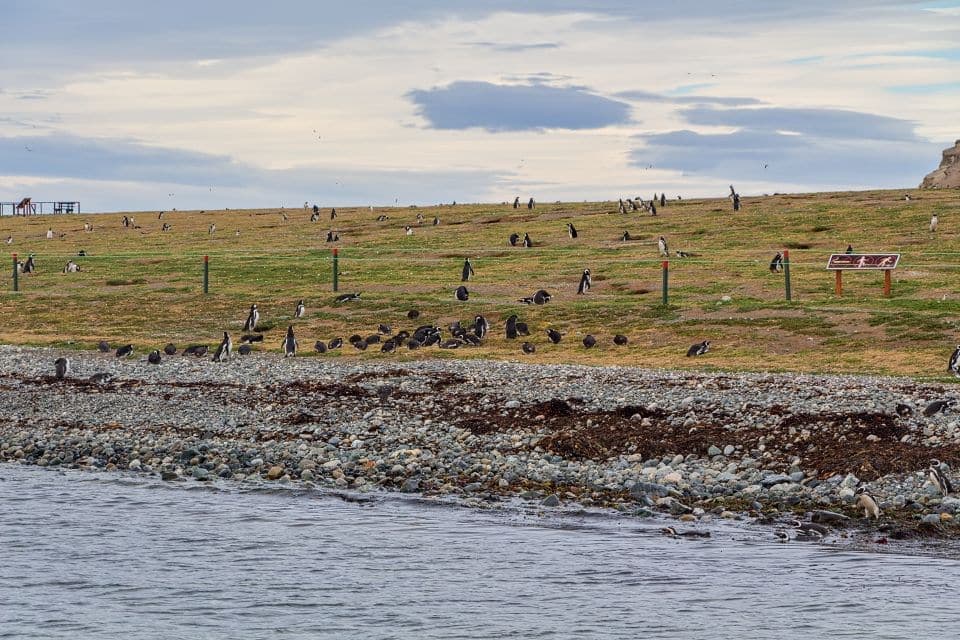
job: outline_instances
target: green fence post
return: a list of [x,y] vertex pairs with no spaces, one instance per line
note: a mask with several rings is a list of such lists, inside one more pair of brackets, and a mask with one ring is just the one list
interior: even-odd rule
[[16,253],[12,254],[13,262],[13,291],[18,293],[19,289],[19,275],[17,255]]
[[668,282],[669,262],[665,259],[662,263],[662,302],[663,306],[668,306]]
[[205,254],[203,264],[203,293],[208,295],[209,291],[209,256]]
[[783,264],[785,280],[785,295],[787,301],[791,301],[791,287],[790,270],[789,251],[785,249],[783,253]]
[[338,291],[338,276],[339,272],[338,265],[338,248],[332,248],[333,260],[333,291],[336,292]]

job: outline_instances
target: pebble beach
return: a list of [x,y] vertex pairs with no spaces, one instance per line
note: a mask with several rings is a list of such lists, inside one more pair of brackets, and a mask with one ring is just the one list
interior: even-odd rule
[[[171,482],[231,482],[333,489],[357,496],[376,491],[400,491],[480,509],[517,499],[548,509],[572,505],[613,510],[630,517],[674,520],[677,528],[709,529],[711,519],[751,520],[789,531],[792,518],[824,522],[838,532],[859,532],[891,539],[956,535],[960,498],[942,495],[926,476],[931,457],[954,467],[960,462],[960,419],[951,407],[929,416],[923,412],[930,402],[955,398],[953,386],[895,378],[749,373],[709,373],[474,360],[355,361],[344,358],[280,358],[271,354],[236,355],[226,364],[177,354],[151,366],[140,354],[124,360],[108,354],[6,346],[0,348],[0,462],[154,475]],[[875,498],[883,514],[869,521],[854,505],[860,486]],[[71,359],[71,372],[64,381],[53,378],[53,361],[64,354]]]

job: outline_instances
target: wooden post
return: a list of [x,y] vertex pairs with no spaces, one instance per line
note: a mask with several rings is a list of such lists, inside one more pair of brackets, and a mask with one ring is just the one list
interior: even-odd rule
[[669,262],[665,259],[662,263],[662,305],[667,307],[668,303],[668,284]]
[[333,248],[332,252],[333,256],[333,291],[336,292],[338,291],[338,248]]
[[840,296],[842,295],[842,279],[841,270],[835,270],[835,295]]
[[891,297],[891,269],[884,269],[884,282],[883,291],[884,297]]
[[209,256],[205,254],[203,264],[203,293],[208,295],[209,291]]
[[13,262],[13,291],[15,292],[19,291],[19,277],[17,253],[12,254]]
[[791,289],[790,270],[789,251],[785,249],[783,252],[783,263],[785,282],[785,296],[787,301],[791,301]]

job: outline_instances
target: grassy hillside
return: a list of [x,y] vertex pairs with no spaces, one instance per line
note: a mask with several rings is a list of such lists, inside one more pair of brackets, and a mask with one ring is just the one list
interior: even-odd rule
[[[340,209],[334,223],[325,208],[318,223],[310,223],[310,211],[289,209],[174,212],[133,213],[138,228],[123,228],[120,214],[0,218],[0,237],[14,236],[6,251],[36,255],[38,273],[20,276],[21,291],[13,294],[9,256],[2,272],[0,341],[90,347],[98,341],[132,342],[143,352],[167,343],[215,342],[223,329],[239,333],[248,305],[258,302],[268,332],[263,348],[278,350],[287,323],[294,323],[304,356],[311,353],[314,340],[374,332],[379,321],[412,330],[405,312],[417,307],[422,321],[445,325],[483,313],[494,328],[483,347],[451,351],[425,350],[387,355],[373,349],[361,354],[350,347],[321,357],[402,359],[428,356],[513,358],[539,362],[569,362],[741,370],[863,372],[945,378],[946,359],[957,341],[960,306],[960,191],[876,191],[744,198],[742,212],[733,213],[728,200],[669,201],[656,218],[642,213],[618,214],[616,203],[541,203],[532,211],[504,205],[464,205],[414,208]],[[890,299],[883,298],[880,272],[845,274],[843,297],[835,297],[833,274],[824,270],[828,254],[843,251],[849,243],[859,252],[903,252]],[[502,320],[513,312],[530,325],[538,352],[529,356],[503,337]],[[670,306],[661,307],[661,268],[655,240],[663,234],[671,247],[698,255],[670,260]],[[768,272],[769,259],[782,248],[790,248],[793,302],[785,302],[783,276]],[[331,247],[340,247],[340,292],[362,291],[362,303],[333,304]],[[454,300],[464,256],[472,257],[476,273],[467,303]],[[554,300],[541,308],[516,302],[540,288],[551,291]],[[710,354],[695,360],[684,357],[688,346],[703,339],[714,341]],[[586,297],[575,294],[582,269],[591,268],[595,285]],[[534,248],[510,247],[506,239],[512,231],[531,234]],[[200,291],[203,255],[210,255],[211,294]],[[550,345],[543,334],[548,326],[567,334],[559,346]],[[598,336],[598,347],[586,351],[579,340],[588,332]],[[307,317],[293,322],[294,306],[303,297]],[[60,273],[71,257],[82,266],[79,274]],[[611,344],[615,332],[631,337],[626,348]],[[568,238],[565,223],[573,221],[581,235],[575,240]],[[932,212],[941,218],[937,233],[927,231]],[[324,242],[329,229],[339,230],[341,242]],[[620,241],[625,229],[634,240]],[[44,238],[51,226],[57,237]]]

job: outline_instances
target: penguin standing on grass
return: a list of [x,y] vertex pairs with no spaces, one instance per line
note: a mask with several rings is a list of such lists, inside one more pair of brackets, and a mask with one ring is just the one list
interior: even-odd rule
[[931,217],[929,226],[929,230],[931,233],[937,231],[938,221],[938,216],[935,212]]
[[469,258],[465,258],[464,263],[462,269],[461,282],[468,282],[469,278],[475,275],[475,273]]
[[579,284],[577,293],[581,295],[586,294],[589,290],[592,284],[591,274],[589,269],[585,269],[582,274]]
[[297,345],[297,341],[294,335],[293,326],[289,324],[285,339],[284,339],[282,347],[283,346],[285,357],[293,357],[296,355]]
[[659,253],[661,257],[669,257],[669,254],[667,242],[664,236],[660,236],[658,240],[658,245]]
[[469,292],[465,286],[461,285],[456,289],[455,294],[455,298],[459,301],[467,301],[469,298]]
[[571,239],[575,239],[578,237],[578,233],[576,229],[572,223],[567,223],[566,226],[567,226],[568,234]]
[[295,310],[295,318],[302,318],[305,314],[305,307],[303,299],[299,300]]
[[523,248],[530,248],[534,245],[528,233],[524,233],[522,244]]
[[247,318],[242,331],[249,332],[256,332],[256,327],[259,321],[260,315],[256,304],[252,304]]
[[778,273],[782,272],[783,268],[783,258],[781,253],[777,252],[771,261],[769,267],[770,273]]
[[489,330],[489,322],[483,315],[477,315],[474,324],[474,332],[477,338],[484,339]]
[[693,357],[703,355],[709,351],[710,343],[709,339],[704,341],[693,345],[689,348],[686,354],[687,357]]
[[948,371],[952,373],[956,377],[960,378],[960,345],[957,345],[950,357],[948,365]]

